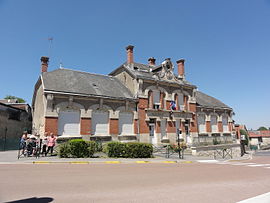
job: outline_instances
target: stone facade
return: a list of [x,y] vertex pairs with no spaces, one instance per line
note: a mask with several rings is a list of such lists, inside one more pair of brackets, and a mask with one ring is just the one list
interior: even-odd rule
[[11,150],[18,149],[19,145],[19,142],[22,135],[23,131],[27,130],[30,134],[31,131],[32,123],[31,109],[29,108],[27,111],[4,104],[0,103],[0,150]]

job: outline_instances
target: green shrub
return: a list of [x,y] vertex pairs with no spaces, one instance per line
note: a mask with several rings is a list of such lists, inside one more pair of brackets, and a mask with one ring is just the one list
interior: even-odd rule
[[97,143],[93,141],[86,141],[86,142],[88,145],[88,157],[93,157],[94,154],[97,150],[96,151],[97,147]]
[[96,140],[96,147],[95,151],[98,152],[102,152],[103,150],[103,146],[101,142],[97,142]]
[[72,139],[74,140],[69,140],[69,141],[60,145],[59,154],[60,157],[63,158],[71,158],[69,157],[81,158],[92,157],[96,150],[96,143],[92,141],[85,141],[81,139]]
[[67,142],[59,145],[59,149],[58,154],[60,158],[68,158],[70,155],[70,150],[69,145]]
[[73,157],[82,158],[90,157],[89,156],[88,143],[85,141],[81,139],[76,139],[69,141],[70,152]]
[[152,157],[153,150],[153,146],[150,144],[133,142],[131,143],[111,142],[110,142],[106,144],[104,148],[104,152],[109,156],[107,157],[124,158],[148,158]]

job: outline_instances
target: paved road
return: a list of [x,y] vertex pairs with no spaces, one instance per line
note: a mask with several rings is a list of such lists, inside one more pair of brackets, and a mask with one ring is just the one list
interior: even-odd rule
[[257,151],[255,154],[255,156],[270,156],[270,150],[267,150],[263,151]]
[[[55,202],[102,202],[196,202],[226,203],[235,202],[268,192],[270,187],[270,158],[267,156],[260,156],[248,161],[221,162],[207,161],[199,163],[181,163],[163,164],[157,163],[149,164],[97,164],[42,164],[38,165],[32,164],[4,164],[0,165],[0,176],[1,180],[0,191],[0,202],[20,200],[30,198],[34,199],[34,202],[44,202],[41,198],[46,198]],[[28,203],[31,201],[24,201]]]

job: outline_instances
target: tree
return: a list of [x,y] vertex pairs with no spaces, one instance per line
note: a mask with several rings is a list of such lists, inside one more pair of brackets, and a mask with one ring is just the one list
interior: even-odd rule
[[258,131],[269,130],[265,127],[262,126],[258,128]]
[[15,96],[9,95],[8,95],[3,99],[17,99],[18,103],[24,103],[27,102],[23,99]]

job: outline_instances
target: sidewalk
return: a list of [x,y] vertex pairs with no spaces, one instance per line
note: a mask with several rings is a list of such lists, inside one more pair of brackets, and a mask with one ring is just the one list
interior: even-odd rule
[[[154,158],[132,158],[134,159],[128,158],[59,158],[58,156],[54,156],[40,157],[39,158],[33,157],[22,157],[19,159],[17,158],[18,152],[17,150],[11,150],[13,151],[8,151],[0,152],[0,164],[27,164],[32,163],[30,164],[36,163],[40,164],[44,163],[69,163],[74,164],[79,163],[83,164],[96,163],[148,163],[192,163],[196,162],[200,160],[214,160],[213,157],[201,157],[193,156],[189,154],[185,154],[183,159],[179,159],[177,154],[174,154],[169,157],[171,158],[165,158],[165,154],[156,154],[155,153]],[[229,159],[230,160],[244,160],[251,159],[252,155],[248,154],[244,156],[237,159]],[[227,161],[228,159],[224,160],[225,159],[220,159],[217,161]]]

